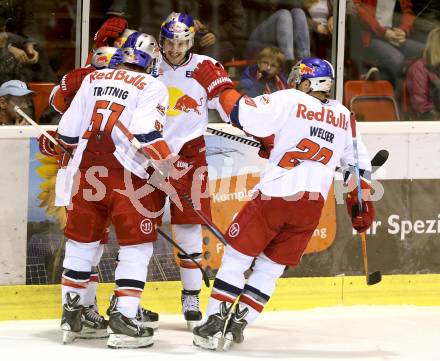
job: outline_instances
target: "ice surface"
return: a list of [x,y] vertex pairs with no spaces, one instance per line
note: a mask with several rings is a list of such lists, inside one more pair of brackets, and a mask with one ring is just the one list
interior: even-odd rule
[[118,350],[106,349],[106,340],[77,340],[69,345],[62,345],[58,320],[18,321],[0,321],[0,352],[2,360],[22,360],[69,361],[100,360],[104,361],[169,360],[175,361],[188,360],[278,360],[291,359],[299,361],[326,360],[360,361],[377,360],[440,360],[440,307],[392,306],[355,306],[347,307],[320,308],[302,311],[264,312],[256,323],[245,329],[245,340],[243,344],[234,346],[229,352],[214,352],[200,350],[192,345],[192,334],[186,330],[186,325],[181,315],[160,315],[160,330],[155,335],[155,344],[152,348],[133,350]]

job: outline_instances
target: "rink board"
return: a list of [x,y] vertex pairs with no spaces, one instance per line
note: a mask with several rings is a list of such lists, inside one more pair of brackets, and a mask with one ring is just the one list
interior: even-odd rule
[[[297,278],[287,278],[279,279],[276,291],[266,307],[266,311],[297,310],[319,307],[362,305],[399,305],[440,306],[440,275],[402,275],[384,276],[382,282],[373,286],[366,286],[365,277],[353,276]],[[60,301],[61,293],[59,285],[49,285],[29,286],[0,286],[0,320],[48,319],[53,318],[59,318],[61,312]],[[155,282],[147,283],[142,300],[142,304],[150,309],[160,313],[176,314],[180,313],[180,282]],[[98,291],[98,302],[102,313],[108,306],[108,300],[113,291],[114,283],[99,284]],[[201,308],[205,309],[210,290],[205,288],[201,295]]]

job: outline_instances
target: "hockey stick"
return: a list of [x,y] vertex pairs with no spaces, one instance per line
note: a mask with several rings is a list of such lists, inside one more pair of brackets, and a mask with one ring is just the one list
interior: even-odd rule
[[[17,106],[15,106],[13,110],[23,117],[33,126],[37,129],[44,135],[53,143],[61,148],[64,152],[70,156],[73,154],[67,149],[61,145],[59,141],[58,141],[45,130],[37,123],[32,119]],[[208,276],[205,271],[196,260],[192,257],[186,252],[175,242],[165,233],[162,230],[158,229],[158,233],[186,256],[187,256],[189,260],[193,262],[201,271],[204,282],[207,287],[210,287],[210,284]],[[137,141],[137,138],[132,137]],[[140,143],[138,141],[139,145],[140,147]],[[132,144],[134,143],[130,141]]]
[[[258,148],[262,145],[260,142],[226,132],[208,127],[207,130],[209,133],[235,141],[254,147]],[[372,167],[372,174],[378,169],[385,163],[388,158],[389,154],[387,150],[383,149],[377,152],[371,161]],[[336,171],[340,171],[341,169],[340,167],[336,167]]]
[[[165,179],[166,177],[160,169],[156,166],[154,162],[145,150],[143,149],[141,144],[127,128],[118,120],[115,125],[128,139],[133,146],[139,151],[148,159],[151,166]],[[222,233],[209,219],[202,211],[197,210],[192,201],[189,195],[184,195],[184,199],[198,215],[212,233],[226,246],[227,242],[224,237]]]
[[[356,119],[354,113],[351,113],[350,118],[352,132],[352,136],[354,159],[355,164],[354,166],[356,179],[356,183],[358,199],[358,203],[359,213],[362,213],[362,192],[360,180],[359,159],[357,143],[356,126]],[[376,271],[370,274],[369,275],[368,264],[367,249],[365,232],[361,232],[360,235],[362,243],[362,248],[364,268],[364,272],[366,277],[366,281],[367,285],[372,285],[376,284],[380,282],[382,278],[380,271]]]
[[[145,150],[143,149],[141,144],[127,128],[119,121],[114,125],[119,128],[124,135],[125,135],[135,148],[143,154],[149,161],[151,166],[164,178],[167,178],[163,173],[154,163],[154,162]],[[189,195],[185,195],[183,198],[191,207],[201,219],[212,233],[226,246],[227,242],[224,237],[222,233],[208,218],[202,211],[197,210],[192,201]]]
[[65,153],[71,157],[73,156],[72,153],[59,142],[37,123],[24,112],[16,105],[15,105],[13,109],[16,113],[23,117],[28,123],[36,128],[54,144],[60,147]]
[[199,264],[195,259],[188,255],[188,253],[181,248],[174,240],[159,228],[157,228],[158,233],[166,240],[179,250],[181,253],[188,257],[192,262],[196,264],[201,271],[204,282],[207,288],[211,287],[210,286],[210,282],[208,276],[206,272]]
[[229,244],[228,243],[225,238],[223,234],[217,227],[201,210],[197,210],[193,203],[191,199],[188,195],[186,195],[182,198],[184,198],[186,202],[190,205],[193,210],[205,224],[208,228],[225,246]]
[[209,133],[232,140],[248,145],[254,147],[259,148],[261,145],[261,143],[257,141],[246,138],[236,135],[219,130],[218,130],[208,127],[207,130]]

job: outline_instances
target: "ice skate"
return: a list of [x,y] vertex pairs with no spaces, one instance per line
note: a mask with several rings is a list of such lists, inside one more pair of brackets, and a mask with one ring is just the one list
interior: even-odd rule
[[110,308],[107,312],[109,315],[108,328],[109,338],[106,345],[110,348],[141,348],[150,347],[154,344],[152,339],[154,332],[152,328],[145,327],[135,318],[129,318],[121,314],[116,308],[117,302],[117,297],[113,296],[111,300]]
[[152,330],[157,330],[159,326],[159,314],[150,310],[145,309],[141,307],[139,307],[136,317],[137,321],[141,322],[143,326],[144,327],[148,327],[154,329]]
[[84,318],[83,313],[83,306],[79,305],[80,297],[77,293],[71,292],[66,293],[66,302],[63,306],[63,311],[61,323],[60,327],[63,333],[62,338],[63,345],[64,344],[72,343],[76,338],[81,338],[81,333],[83,326],[82,322]]
[[234,312],[231,316],[227,324],[224,336],[223,349],[225,351],[229,350],[234,343],[242,343],[244,339],[243,332],[247,325],[247,321],[243,318],[250,312],[247,307],[243,308],[240,312],[239,305],[237,305]]
[[208,318],[204,323],[198,326],[194,327],[193,332],[194,336],[193,343],[194,345],[205,349],[212,350],[221,350],[223,347],[223,337],[225,329],[226,324],[228,319],[231,305],[226,302],[222,302],[219,308],[219,312],[211,315]]
[[199,308],[199,296],[200,290],[192,291],[186,290],[182,290],[181,298],[182,308],[182,312],[186,321],[187,321],[187,326],[190,331],[192,331],[202,318],[202,314]]
[[107,327],[108,323],[99,312],[96,303],[95,304],[87,307],[83,307],[83,319],[82,323],[83,327],[80,333],[80,337],[78,338],[91,339],[104,338],[108,337]]

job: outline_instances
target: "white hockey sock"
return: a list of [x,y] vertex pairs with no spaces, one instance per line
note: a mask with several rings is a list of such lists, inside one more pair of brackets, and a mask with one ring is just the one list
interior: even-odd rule
[[285,266],[272,261],[265,255],[262,252],[257,258],[252,272],[247,281],[239,300],[240,308],[247,307],[249,311],[245,318],[248,324],[253,323],[258,317],[263,310],[265,305],[269,300],[275,289],[276,285],[276,281],[282,274],[285,268]]
[[99,276],[97,267],[102,257],[104,249],[104,245],[100,244],[98,248],[92,261],[92,269],[89,282],[87,288],[84,298],[84,306],[89,306],[94,305],[97,291],[97,287],[99,283]]
[[[187,253],[199,263],[202,261],[202,230],[201,225],[196,224],[194,225],[174,225],[174,231],[177,242]],[[193,262],[185,255],[179,252],[178,254],[180,265],[180,273],[182,285],[182,288],[186,290],[200,290],[202,283],[202,276],[201,272]]]
[[63,263],[64,269],[62,279],[62,304],[64,304],[66,299],[66,294],[69,292],[77,293],[80,297],[79,304],[83,305],[86,296],[88,283],[89,283],[90,279],[91,270],[94,258],[99,247],[99,241],[87,243],[79,242],[69,239],[66,243],[65,257]]
[[115,294],[118,297],[117,310],[127,317],[131,318],[135,318],[140,302],[140,298],[142,294],[147,276],[148,265],[153,252],[153,243],[151,243],[129,246],[121,246],[118,255],[118,263],[115,272],[115,281],[116,285]]
[[84,306],[89,306],[94,305],[96,296],[97,288],[99,282],[98,278],[98,274],[92,271],[89,283],[88,283],[84,297],[84,303],[83,301]]
[[244,254],[236,250],[230,246],[226,246],[221,265],[215,279],[211,295],[208,301],[208,305],[206,313],[207,316],[219,312],[219,306],[221,302],[225,301],[233,304],[242,291],[245,283],[244,273],[250,266],[253,260],[253,257]]

